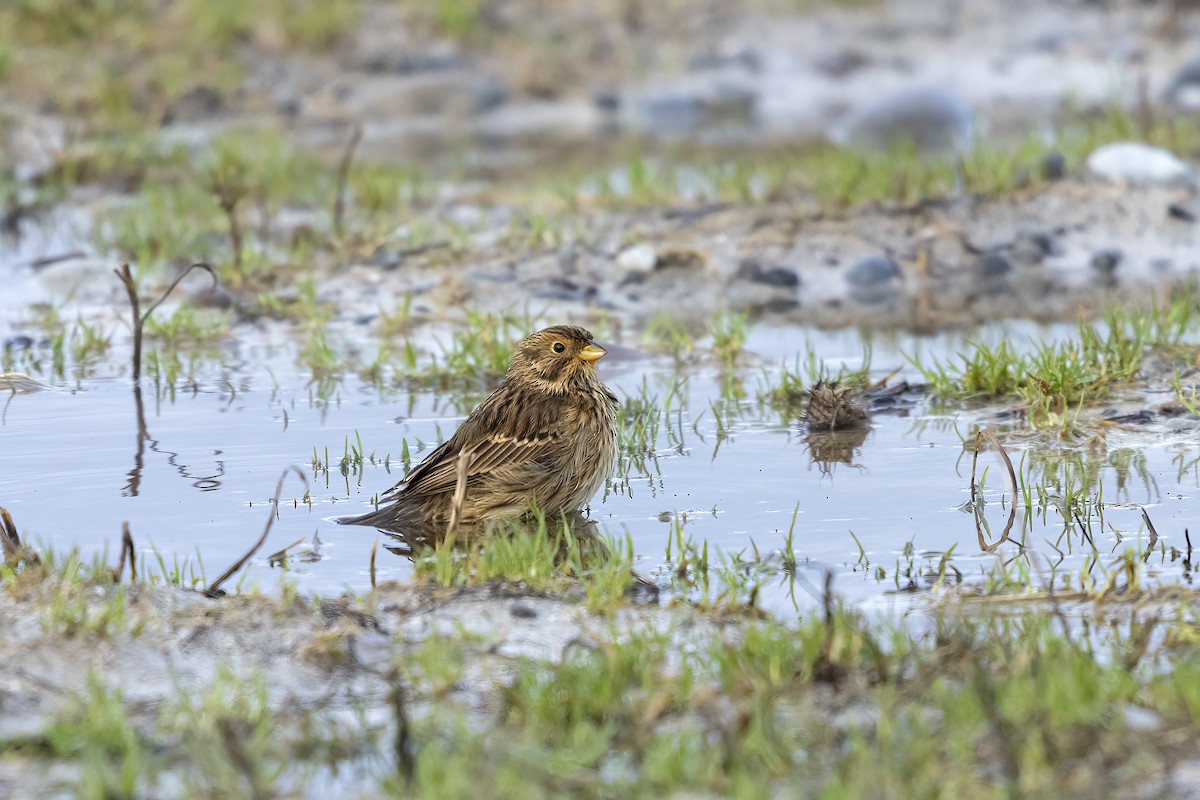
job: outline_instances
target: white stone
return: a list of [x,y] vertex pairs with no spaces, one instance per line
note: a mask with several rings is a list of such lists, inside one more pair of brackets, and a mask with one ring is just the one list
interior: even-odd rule
[[648,271],[654,267],[657,260],[657,254],[655,248],[647,244],[640,244],[626,248],[619,253],[616,260],[618,266],[625,270],[631,271],[635,270]]
[[1094,175],[1108,180],[1124,182],[1133,185],[1185,188],[1194,186],[1195,174],[1189,165],[1168,151],[1137,142],[1122,142],[1105,145],[1092,152],[1087,159],[1087,167]]

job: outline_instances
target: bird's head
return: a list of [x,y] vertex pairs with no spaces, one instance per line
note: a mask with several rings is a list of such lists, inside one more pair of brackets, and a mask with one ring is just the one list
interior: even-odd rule
[[565,393],[575,383],[581,380],[591,380],[595,372],[595,362],[606,353],[605,349],[594,343],[592,334],[581,326],[555,325],[533,334],[518,345],[510,362],[508,373],[508,378],[521,378],[546,391],[554,393]]

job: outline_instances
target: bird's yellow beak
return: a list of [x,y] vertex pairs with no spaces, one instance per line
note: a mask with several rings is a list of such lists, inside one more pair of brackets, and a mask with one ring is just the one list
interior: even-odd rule
[[579,358],[587,362],[594,362],[606,354],[607,350],[595,344],[589,344],[579,352]]

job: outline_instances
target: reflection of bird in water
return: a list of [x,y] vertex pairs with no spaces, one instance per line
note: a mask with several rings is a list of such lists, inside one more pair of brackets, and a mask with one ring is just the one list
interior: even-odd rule
[[[560,549],[560,558],[566,558],[572,543],[582,554],[609,557],[606,541],[600,535],[597,523],[577,511],[550,518],[543,515],[531,515],[526,518],[502,520],[488,527],[489,534],[497,536],[533,533],[558,541]],[[392,539],[382,546],[396,555],[411,558],[435,548],[447,541],[447,531],[445,525],[426,525],[385,532]],[[476,544],[479,540],[471,539],[466,545]]]
[[860,393],[853,385],[821,380],[817,382],[806,394],[803,418],[810,431],[829,431],[867,427],[870,420],[860,398]]
[[592,498],[612,473],[617,447],[615,420],[616,398],[597,377],[595,362],[607,352],[593,342],[592,334],[581,327],[557,325],[535,333],[517,346],[503,382],[464,422],[453,435],[385,494],[391,502],[363,516],[343,521],[347,524],[370,525],[394,531],[417,529],[434,530],[456,523],[469,524],[520,517],[533,507],[550,517],[579,510]]

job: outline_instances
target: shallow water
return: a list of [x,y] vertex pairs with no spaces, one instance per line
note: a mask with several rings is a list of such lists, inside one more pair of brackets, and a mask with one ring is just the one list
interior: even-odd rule
[[[812,345],[831,369],[860,362],[865,348],[859,334],[755,328],[740,373],[743,399],[723,399],[720,371],[703,363],[677,372],[671,360],[617,347],[601,365],[601,376],[621,395],[638,395],[645,385],[659,409],[676,386],[670,417],[662,419],[653,452],[590,509],[604,532],[632,540],[639,571],[668,584],[667,546],[678,526],[697,544],[708,543],[712,560],[763,584],[755,600],[778,611],[815,604],[827,570],[839,595],[871,605],[892,605],[937,583],[942,555],[954,548],[944,580],[985,583],[996,563],[1026,552],[1025,570],[1064,588],[1088,567],[1099,581],[1126,546],[1146,547],[1140,508],[1147,506],[1161,539],[1147,559],[1151,575],[1173,580],[1187,574],[1182,558],[1171,559],[1170,547],[1185,550],[1183,531],[1194,511],[1198,484],[1194,434],[1111,428],[1103,444],[1064,450],[1007,445],[1028,482],[1050,486],[1045,512],[1025,525],[1025,552],[1011,540],[990,553],[982,548],[969,507],[971,457],[960,439],[989,418],[989,411],[938,412],[922,397],[890,413],[878,413],[862,442],[828,459],[829,448],[806,440],[801,424],[755,399],[781,363]],[[402,475],[402,439],[415,462],[462,420],[449,398],[427,391],[385,395],[352,375],[323,388],[295,364],[292,346],[251,346],[235,341],[192,368],[196,384],[156,391],[153,370],[144,381],[147,439],[140,455],[135,399],[127,378],[60,380],[51,391],[10,397],[3,408],[0,498],[27,537],[60,550],[107,551],[115,561],[122,522],[128,519],[141,556],[210,579],[243,554],[261,532],[280,471],[294,464],[309,478],[309,491],[293,476],[285,481],[277,524],[242,583],[274,591],[281,574],[266,557],[303,537],[301,552],[319,537],[318,560],[290,559],[288,567],[303,592],[363,591],[369,587],[369,553],[379,534],[370,528],[337,526],[336,518],[361,511]],[[905,362],[900,352],[953,353],[958,337],[872,341],[872,373],[881,378]],[[1062,495],[1075,486],[1102,497],[1103,518],[1086,537],[1054,507],[1055,484]],[[1007,492],[995,454],[983,454],[979,469],[987,468],[984,516],[994,543],[1007,516]],[[411,561],[379,549],[378,580],[403,579],[411,573]],[[360,437],[367,460],[361,470],[339,471],[338,460]],[[982,337],[1046,335],[1027,325],[981,331]],[[789,528],[797,564],[795,582],[780,568]],[[313,469],[314,452],[330,469]],[[1011,539],[1021,540],[1020,513]],[[117,337],[113,359],[125,348]]]

